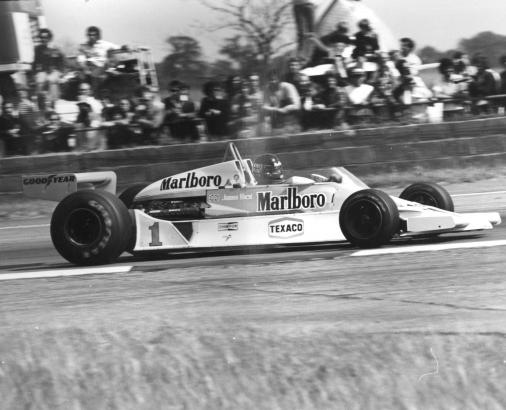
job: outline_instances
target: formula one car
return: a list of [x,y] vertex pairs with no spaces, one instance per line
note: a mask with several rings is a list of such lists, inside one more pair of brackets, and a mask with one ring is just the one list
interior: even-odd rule
[[372,189],[343,167],[333,167],[322,172],[327,175],[314,174],[309,178],[291,178],[276,184],[262,185],[256,181],[252,160],[242,158],[236,146],[231,143],[222,162],[170,176],[148,185],[133,185],[116,197],[116,176],[114,172],[101,172],[24,176],[22,183],[27,196],[61,201],[54,211],[51,222],[51,237],[57,251],[67,260],[78,265],[91,265],[112,263],[126,250],[134,254],[153,251],[212,250],[241,247],[323,243],[347,241],[356,246],[366,248],[383,246],[398,237],[435,236],[444,233],[485,230],[501,222],[499,213],[484,213],[464,214],[453,212],[453,203],[449,194],[440,185],[429,183],[415,183],[404,190],[398,199],[376,189]]

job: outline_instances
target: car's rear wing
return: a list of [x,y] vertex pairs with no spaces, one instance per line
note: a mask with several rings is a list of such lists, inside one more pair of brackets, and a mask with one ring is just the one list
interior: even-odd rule
[[61,200],[69,194],[82,189],[97,189],[107,191],[116,194],[117,175],[111,171],[104,171],[102,172],[76,173],[71,173],[28,175],[22,176],[22,184],[23,192],[27,197],[57,201]]

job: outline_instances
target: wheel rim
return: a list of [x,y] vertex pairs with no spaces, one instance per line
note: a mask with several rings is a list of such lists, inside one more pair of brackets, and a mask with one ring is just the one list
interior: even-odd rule
[[421,204],[424,205],[435,207],[439,207],[438,201],[437,200],[434,196],[429,193],[425,192],[419,192],[412,195],[409,200],[413,202],[416,202]]
[[70,241],[79,246],[85,247],[100,241],[104,230],[104,226],[99,214],[89,209],[81,208],[72,211],[68,217],[65,226],[65,233],[68,237]]
[[348,212],[347,217],[350,222],[349,227],[353,236],[358,239],[367,239],[373,237],[381,229],[383,222],[383,215],[379,206],[374,202],[367,200],[361,200],[355,203]]

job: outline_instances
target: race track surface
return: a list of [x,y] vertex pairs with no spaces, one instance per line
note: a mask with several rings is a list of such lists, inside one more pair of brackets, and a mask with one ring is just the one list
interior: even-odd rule
[[[289,332],[308,331],[329,328],[364,332],[469,332],[478,333],[503,332],[506,324],[506,222],[493,230],[477,234],[444,235],[434,240],[398,241],[380,250],[383,254],[366,255],[346,244],[305,248],[195,255],[178,255],[152,260],[144,260],[124,254],[116,264],[91,271],[73,267],[61,258],[52,247],[47,218],[0,223],[0,324],[3,330],[95,325],[134,327],[145,320],[156,316],[173,325],[188,326],[222,322],[228,325],[272,327]],[[488,190],[486,194],[463,191],[453,193],[457,212],[482,211],[499,211],[506,220],[506,191]],[[30,277],[56,275],[55,277],[30,278]]]

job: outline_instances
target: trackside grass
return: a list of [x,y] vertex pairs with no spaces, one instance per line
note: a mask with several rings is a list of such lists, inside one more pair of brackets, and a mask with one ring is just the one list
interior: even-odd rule
[[193,329],[175,328],[163,322],[153,322],[153,329],[118,330],[56,329],[47,331],[4,334],[0,336],[0,393],[2,409],[119,409],[351,409],[506,409],[504,385],[506,378],[506,338],[504,334],[345,334],[329,331],[293,334],[284,334],[269,330],[252,328],[232,329],[222,324],[214,328]]

